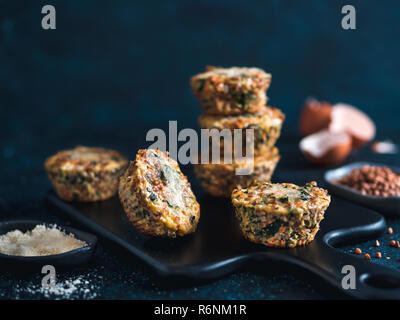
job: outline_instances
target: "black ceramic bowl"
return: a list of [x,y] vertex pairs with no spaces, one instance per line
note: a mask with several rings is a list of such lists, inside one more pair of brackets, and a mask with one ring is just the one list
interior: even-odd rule
[[379,164],[367,162],[357,162],[335,169],[329,170],[325,173],[324,177],[330,191],[335,194],[354,202],[371,208],[389,217],[400,217],[400,196],[383,197],[366,195],[361,194],[360,192],[349,187],[334,182],[334,180],[339,179],[348,174],[353,170],[361,167],[365,165],[376,166],[385,166],[389,168],[395,173],[400,174],[400,168],[388,166],[383,164]]
[[[84,247],[73,250],[60,254],[41,256],[28,257],[7,255],[0,253],[0,265],[7,269],[34,267],[42,267],[45,265],[51,265],[57,268],[64,268],[73,267],[88,262],[94,251],[97,241],[97,236],[82,231],[67,227],[57,225],[59,229],[72,234],[78,239],[86,242],[88,245]],[[42,221],[26,220],[16,220],[12,221],[4,221],[0,222],[0,235],[2,235],[17,229],[23,232],[33,229],[36,225],[40,224],[51,225]]]

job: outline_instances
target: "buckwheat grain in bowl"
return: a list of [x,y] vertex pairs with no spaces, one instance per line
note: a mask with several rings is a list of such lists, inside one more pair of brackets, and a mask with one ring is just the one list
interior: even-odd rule
[[334,181],[335,182],[347,186],[360,192],[361,194],[366,195],[380,197],[387,197],[400,196],[400,175],[396,173],[389,168],[384,166],[378,166],[364,165],[360,168],[356,168],[346,175]]
[[200,102],[205,113],[212,114],[227,115],[249,113],[256,112],[267,103],[266,91],[269,87],[271,80],[271,75],[258,68],[234,67],[229,68],[211,67],[207,67],[206,72],[193,76],[190,80],[190,84],[193,92]]
[[116,151],[102,148],[79,146],[73,149],[61,151],[46,159],[44,166],[49,177],[59,197],[64,200],[69,201],[91,202],[108,199],[117,193],[118,185],[118,180],[120,175],[127,165],[127,160],[123,155]]
[[[225,116],[220,116],[203,114],[197,119],[201,128],[210,129],[216,129],[220,130],[227,129],[231,130],[232,144],[232,148],[230,148],[230,152],[234,152],[233,145],[234,147],[233,136],[234,129],[240,129],[244,130],[243,133],[242,146],[244,151],[246,144],[246,133],[245,129],[254,129],[254,152],[256,156],[262,154],[265,150],[273,148],[280,135],[282,126],[285,116],[280,110],[276,108],[263,106],[257,113]],[[224,151],[224,142],[221,138],[221,155]]]
[[311,182],[303,186],[299,186],[289,183],[281,183],[279,184],[267,183],[255,185],[248,188],[239,188],[234,190],[231,197],[232,201],[243,235],[250,241],[272,247],[292,247],[304,245],[310,243],[314,238],[319,229],[320,222],[324,218],[324,214],[330,203],[330,197],[324,189],[318,188],[316,182]]
[[191,189],[187,178],[181,171],[177,162],[168,157],[168,153],[152,149],[144,149],[138,151],[135,161],[130,163],[130,165],[120,179],[119,188],[119,197],[124,210],[133,226],[144,235],[172,237],[181,236],[191,233],[195,231],[200,217],[200,207]]
[[[261,155],[254,158],[254,162],[244,161],[238,162],[234,160],[232,164],[222,163],[223,159],[221,159],[221,164],[196,164],[194,168],[197,178],[199,179],[204,190],[211,195],[217,197],[224,197],[229,198],[234,188],[239,186],[246,187],[256,182],[265,182],[270,181],[271,177],[280,158],[279,152],[277,148],[274,148]],[[254,166],[252,174],[246,175],[236,175],[236,169],[241,169]]]

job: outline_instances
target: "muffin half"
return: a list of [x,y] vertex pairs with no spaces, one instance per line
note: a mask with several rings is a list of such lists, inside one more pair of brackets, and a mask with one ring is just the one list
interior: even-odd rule
[[200,217],[200,207],[190,187],[190,184],[185,176],[181,171],[177,162],[168,157],[168,153],[152,149],[138,150],[135,161],[130,163],[129,167],[120,179],[119,188],[119,197],[124,210],[130,221],[138,231],[145,235],[173,237],[186,235],[195,231]]
[[267,103],[266,91],[271,83],[271,75],[258,68],[235,67],[227,68],[207,67],[206,72],[193,76],[190,80],[190,84],[193,92],[200,102],[205,113],[220,115],[229,115],[256,112]]
[[117,151],[102,148],[86,147],[80,146],[73,149],[61,151],[46,159],[44,166],[49,177],[59,197],[64,200],[69,201],[74,201],[89,202],[103,200],[110,198],[117,192],[119,177],[127,165],[127,159]]
[[311,242],[314,238],[319,229],[320,223],[324,216],[324,212],[328,207],[330,203],[330,197],[324,189],[318,188],[316,182],[311,182],[303,186],[298,186],[294,184],[288,183],[275,184],[267,183],[256,185],[243,189],[235,189],[232,194],[232,201],[243,235],[250,241],[273,247],[293,247],[307,244]]
[[[256,182],[265,182],[270,181],[271,177],[280,158],[280,156],[277,148],[273,148],[272,150],[267,151],[263,154],[254,158],[254,162],[245,161],[241,162],[234,162],[230,164],[223,163],[219,164],[197,164],[193,166],[197,177],[200,181],[202,186],[206,192],[215,197],[230,197],[233,189],[239,186],[246,187]],[[248,175],[237,175],[236,172],[237,169],[249,167],[250,166],[254,166],[252,173]]]
[[[231,130],[232,140],[232,144],[230,148],[228,144],[229,151],[234,153],[234,147],[233,135],[234,129],[244,129],[242,137],[242,147],[244,152],[246,144],[246,133],[245,129],[254,129],[254,154],[257,156],[274,146],[280,135],[282,126],[285,116],[280,110],[276,108],[263,106],[257,113],[251,114],[246,114],[230,116],[219,116],[203,114],[198,119],[200,127],[206,129],[216,129],[220,130],[227,129]],[[221,151],[221,155],[224,154],[224,140],[221,139],[220,147]]]

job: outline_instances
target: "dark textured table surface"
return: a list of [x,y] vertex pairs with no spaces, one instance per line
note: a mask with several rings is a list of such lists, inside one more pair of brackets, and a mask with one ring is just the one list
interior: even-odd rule
[[[41,289],[41,270],[26,270],[21,274],[8,271],[0,273],[0,298],[5,299],[77,298],[146,299],[261,299],[315,299],[342,298],[339,293],[331,291],[328,286],[308,274],[300,273],[295,269],[272,265],[261,265],[242,270],[211,283],[196,283],[174,284],[163,281],[155,277],[138,261],[116,246],[101,239],[97,252],[89,265],[72,270],[57,270],[57,285],[66,289],[47,292]],[[47,206],[43,198],[50,186],[42,166],[43,160],[47,155],[49,146],[45,143],[38,143],[34,152],[30,153],[18,148],[4,148],[2,152],[2,165],[7,164],[7,170],[2,172],[1,179],[6,182],[0,185],[0,219],[32,218],[82,228],[68,220],[59,212]],[[323,170],[308,165],[298,150],[295,137],[285,136],[279,144],[282,155],[282,160],[275,174],[276,179],[296,182],[300,183],[312,179],[322,182],[321,177]],[[380,263],[396,268],[400,267],[400,250],[388,247],[389,239],[400,239],[400,222],[395,220],[388,223],[394,228],[394,235],[383,234],[379,239],[382,245],[379,249],[383,255],[382,259],[372,259],[371,263]],[[373,161],[399,165],[399,157],[395,155],[375,155],[367,147],[352,155],[346,162],[369,159]],[[365,243],[357,244],[364,252],[374,253],[378,250],[372,246],[374,238]],[[133,154],[135,149],[130,149],[129,145],[115,144],[114,148]],[[349,246],[341,249],[351,253],[355,246]],[[18,145],[25,145],[22,138]],[[9,140],[10,145],[15,140]]]
[[[310,95],[333,102],[342,101],[352,103],[366,111],[377,123],[379,139],[391,139],[400,144],[399,108],[400,96],[397,87],[399,75],[399,52],[398,1],[387,1],[384,6],[376,1],[352,1],[357,9],[357,30],[345,31],[340,27],[341,7],[348,2],[311,0],[304,6],[302,2],[287,0],[263,1],[157,1],[151,2],[115,0],[117,1],[52,1],[57,10],[57,30],[44,31],[40,26],[42,1],[0,1],[0,70],[0,219],[33,218],[80,228],[47,206],[43,199],[50,186],[43,168],[44,158],[59,150],[77,145],[94,145],[114,148],[133,158],[137,149],[149,145],[145,141],[146,132],[152,128],[167,128],[169,120],[177,120],[179,129],[197,127],[196,118],[202,111],[190,91],[187,79],[208,65],[239,65],[258,66],[272,73],[273,79],[268,95],[272,104],[282,109],[286,116],[282,137],[277,144],[283,157],[274,176],[278,179],[302,183],[306,180],[321,180],[323,170],[314,168],[305,161],[298,149],[297,118],[304,99]],[[65,289],[50,293],[41,291],[41,270],[30,270],[18,275],[10,271],[0,273],[0,299],[81,298],[122,298],[291,299],[326,299],[338,296],[317,279],[282,266],[262,265],[242,270],[211,283],[187,283],[178,287],[155,278],[144,266],[117,247],[101,239],[95,256],[89,265],[75,270],[59,271],[57,281]],[[346,162],[365,160],[400,166],[400,155],[375,155],[366,147],[352,155]],[[383,259],[372,259],[371,263],[381,263],[399,269],[400,250],[382,245]],[[391,238],[400,239],[400,221],[389,221],[395,232],[392,236],[384,235],[378,239],[385,245]],[[371,241],[358,245],[364,251],[375,252]],[[353,246],[342,249],[350,252]]]

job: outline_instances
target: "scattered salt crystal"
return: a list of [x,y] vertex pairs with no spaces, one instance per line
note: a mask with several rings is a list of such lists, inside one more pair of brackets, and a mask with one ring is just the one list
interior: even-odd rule
[[30,282],[26,285],[22,285],[18,283],[14,283],[11,292],[2,292],[0,289],[0,298],[8,298],[11,296],[15,299],[22,299],[43,297],[50,299],[73,299],[77,298],[82,299],[93,299],[97,297],[99,289],[102,285],[98,280],[98,278],[91,273],[90,278],[91,280],[84,279],[84,276],[80,276],[76,278],[69,277],[61,281],[59,281],[57,277],[55,286],[44,288],[41,283],[41,278],[37,278],[34,282]]

